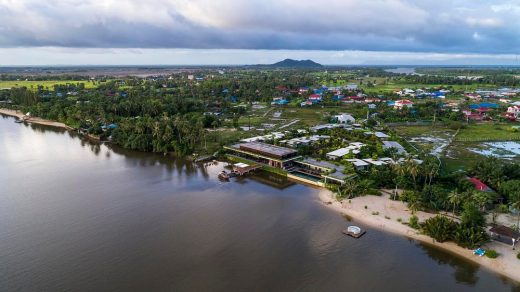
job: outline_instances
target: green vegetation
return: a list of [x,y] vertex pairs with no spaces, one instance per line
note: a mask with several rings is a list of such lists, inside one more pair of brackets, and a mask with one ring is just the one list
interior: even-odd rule
[[[486,111],[480,122],[468,121],[462,112],[479,102],[471,100],[467,93],[478,88],[520,87],[519,70],[422,68],[424,75],[407,75],[390,73],[381,68],[355,68],[285,70],[230,68],[222,74],[214,69],[199,69],[193,76],[183,73],[145,78],[131,77],[118,78],[108,77],[90,79],[84,76],[36,76],[0,75],[0,106],[20,110],[43,118],[62,122],[86,134],[91,134],[128,149],[163,153],[174,152],[185,155],[223,153],[223,147],[241,139],[273,132],[284,132],[286,139],[311,135],[310,126],[334,122],[333,116],[343,112],[353,115],[361,126],[354,129],[337,128],[320,130],[318,134],[331,137],[310,145],[298,146],[299,155],[327,161],[327,153],[359,141],[366,145],[334,162],[348,178],[342,185],[331,186],[339,198],[349,199],[366,194],[380,194],[379,189],[394,189],[391,199],[404,201],[413,214],[420,210],[431,212],[451,212],[455,220],[440,215],[419,224],[417,216],[410,217],[408,225],[424,232],[439,241],[452,241],[464,247],[472,248],[486,241],[484,214],[502,204],[501,210],[520,209],[520,165],[514,160],[506,161],[495,158],[487,158],[469,149],[478,148],[480,141],[520,141],[520,134],[504,116],[507,106],[490,99],[496,106]],[[381,140],[365,131],[382,131],[390,135],[389,140],[402,144],[408,154],[400,155],[394,150],[384,148]],[[347,159],[378,159],[384,157],[398,162],[356,170]],[[428,96],[403,96],[395,92],[405,88],[420,89],[431,94],[436,90],[450,90],[445,100]],[[467,176],[477,177],[492,188],[496,193],[477,191],[467,180]],[[412,108],[396,109],[386,104],[399,99],[411,99],[414,103]],[[315,91],[321,93],[321,102],[306,106],[300,106]],[[326,91],[322,86],[343,86],[357,83],[358,88],[336,88]],[[265,166],[263,170],[286,175],[284,170]],[[509,94],[511,100],[519,100],[520,94]],[[472,80],[456,76],[481,76]],[[251,162],[230,156],[232,161]],[[278,145],[282,142],[275,139],[272,143]],[[282,101],[278,106],[273,100]]]
[[453,238],[453,234],[456,228],[456,223],[444,216],[437,215],[437,216],[428,219],[422,224],[421,229],[423,232],[434,239],[439,242],[444,242],[449,240]]
[[32,91],[37,91],[39,87],[44,89],[53,90],[57,86],[66,86],[71,85],[78,86],[79,84],[83,84],[84,88],[89,89],[93,89],[99,84],[94,81],[88,80],[75,81],[77,80],[46,80],[38,81],[32,80],[28,81],[24,80],[16,81],[10,81],[0,80],[0,89],[22,88],[23,87],[30,89]]
[[463,127],[460,131],[456,138],[456,141],[462,141],[466,142],[477,141],[501,141],[520,140],[520,133],[513,131],[510,124],[490,123],[485,124],[473,124]]
[[412,215],[409,219],[408,225],[412,228],[417,229],[421,228],[420,227],[419,220],[417,216],[416,215]]
[[486,250],[485,256],[489,258],[494,259],[498,257],[499,255],[499,253],[494,250],[490,249],[491,250]]

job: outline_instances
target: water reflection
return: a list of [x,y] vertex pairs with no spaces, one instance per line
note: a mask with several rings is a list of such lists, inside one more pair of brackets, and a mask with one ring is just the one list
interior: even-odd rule
[[81,139],[74,133],[51,135],[60,131],[39,126],[46,134],[6,121],[0,121],[0,182],[0,281],[3,290],[42,291],[80,290],[91,291],[109,290],[242,291],[390,291],[507,291],[514,289],[510,283],[463,260],[427,246],[373,229],[360,241],[347,238],[340,233],[350,218],[344,218],[316,202],[317,190],[292,182],[285,177],[263,172],[220,183],[216,177],[226,164],[211,161],[199,164],[171,155],[140,153]]
[[421,247],[430,258],[434,260],[439,264],[443,265],[447,265],[455,269],[453,275],[458,283],[462,283],[473,286],[477,283],[479,279],[477,273],[481,267],[478,264],[464,260],[454,254],[448,253],[425,243],[418,243],[417,246]]

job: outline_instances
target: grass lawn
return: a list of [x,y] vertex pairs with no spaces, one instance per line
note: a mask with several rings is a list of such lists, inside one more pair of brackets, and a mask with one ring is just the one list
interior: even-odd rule
[[68,83],[70,84],[83,83],[87,89],[97,87],[94,83],[88,80],[81,81],[65,80],[49,80],[45,81],[0,81],[0,89],[3,88],[24,87],[31,89],[36,90],[38,85],[42,85],[45,89],[47,86],[49,90],[53,90],[54,85],[58,85],[59,84],[64,85]]
[[475,124],[467,125],[465,128],[461,129],[457,137],[456,136],[456,141],[503,141],[520,140],[520,132],[513,132],[511,124],[482,123],[483,124]]

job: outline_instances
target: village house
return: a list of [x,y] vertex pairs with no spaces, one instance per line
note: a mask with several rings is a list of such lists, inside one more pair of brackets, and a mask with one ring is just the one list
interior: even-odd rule
[[351,115],[346,113],[342,113],[338,115],[335,115],[333,118],[338,122],[336,123],[345,124],[351,124],[355,122],[355,118]]
[[396,100],[394,104],[394,109],[398,109],[409,108],[413,107],[413,102],[409,100]]
[[507,118],[511,119],[512,120],[518,120],[520,117],[520,106],[515,106],[508,107],[506,114]]

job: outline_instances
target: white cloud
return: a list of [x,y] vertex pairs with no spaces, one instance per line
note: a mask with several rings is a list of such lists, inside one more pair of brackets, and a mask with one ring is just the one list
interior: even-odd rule
[[503,20],[498,18],[478,18],[470,17],[466,19],[466,23],[472,27],[491,27],[489,28],[500,27],[504,25],[504,24]]

